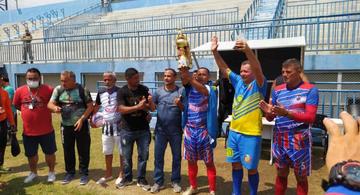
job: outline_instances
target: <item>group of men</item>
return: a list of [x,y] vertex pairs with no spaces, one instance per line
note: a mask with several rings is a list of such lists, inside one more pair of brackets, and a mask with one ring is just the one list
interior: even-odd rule
[[[198,192],[196,178],[198,170],[197,161],[202,160],[206,165],[210,194],[216,194],[216,170],[214,162],[213,150],[216,145],[217,129],[218,125],[212,122],[217,119],[213,117],[216,92],[209,82],[209,69],[199,68],[195,77],[185,68],[178,69],[184,87],[178,87],[175,83],[177,72],[169,67],[164,72],[164,85],[151,94],[146,86],[141,85],[138,70],[129,67],[125,72],[127,84],[120,88],[116,86],[116,74],[108,71],[103,74],[104,87],[99,90],[94,104],[92,100],[89,91],[76,83],[75,73],[68,71],[61,72],[61,84],[53,89],[49,86],[41,83],[41,72],[33,67],[26,72],[26,85],[20,87],[16,90],[13,102],[16,109],[20,110],[24,126],[23,137],[25,153],[29,161],[30,173],[23,182],[28,183],[37,177],[38,145],[42,147],[49,170],[48,182],[55,181],[54,167],[56,147],[54,129],[52,125],[51,112],[61,114],[61,137],[64,153],[66,175],[61,183],[66,184],[75,177],[75,142],[79,153],[80,184],[85,185],[88,181],[88,169],[90,157],[90,135],[89,126],[97,126],[88,118],[100,111],[103,117],[102,132],[102,141],[106,167],[105,175],[98,180],[96,184],[103,184],[112,179],[112,170],[113,150],[117,146],[120,156],[120,173],[115,181],[117,188],[123,188],[133,182],[132,167],[133,146],[136,142],[138,152],[137,185],[143,189],[155,193],[164,188],[164,156],[167,144],[170,144],[172,155],[172,168],[171,181],[174,192],[181,193],[181,146],[184,142],[183,156],[188,162],[188,174],[190,186],[183,194],[188,195]],[[240,76],[230,69],[217,50],[218,44],[217,37],[213,37],[211,49],[218,67],[224,78],[228,78],[235,90],[232,115],[226,150],[227,162],[232,163],[233,195],[240,195],[244,166],[248,171],[250,194],[257,194],[259,179],[258,166],[261,149],[262,119],[263,113],[269,121],[275,119],[273,152],[278,173],[275,184],[275,194],[285,194],[290,166],[294,169],[297,182],[297,194],[307,194],[308,190],[307,177],[311,169],[311,146],[310,125],[315,119],[318,101],[318,93],[316,87],[300,79],[301,67],[299,61],[291,58],[283,63],[282,72],[284,83],[276,87],[272,93],[272,100],[269,104],[263,100],[266,92],[267,81],[262,71],[260,63],[245,40],[236,41],[235,49],[246,54],[247,60],[240,65]],[[151,137],[149,123],[151,119],[150,111],[157,110],[157,121],[155,129],[154,172],[154,185],[150,186],[145,178]],[[10,101],[4,97],[0,100],[7,105]],[[14,125],[13,116],[8,116],[10,124]],[[7,115],[0,112],[0,118],[6,119]]]

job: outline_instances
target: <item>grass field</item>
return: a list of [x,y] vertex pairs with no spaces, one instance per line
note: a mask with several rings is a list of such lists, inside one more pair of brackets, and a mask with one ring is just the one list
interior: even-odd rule
[[[46,183],[48,169],[44,161],[44,157],[40,148],[39,157],[40,157],[38,166],[39,170],[37,180],[29,184],[24,184],[23,181],[29,172],[28,163],[23,151],[22,138],[22,127],[21,120],[19,120],[18,136],[22,153],[16,157],[12,157],[10,153],[10,147],[7,148],[4,166],[12,168],[11,172],[0,175],[0,180],[7,183],[6,187],[2,190],[0,190],[0,194],[7,194],[11,195],[20,194],[30,194],[34,195],[43,194],[91,194],[95,195],[106,194],[121,194],[126,195],[149,194],[151,192],[145,192],[135,185],[132,185],[120,190],[115,188],[114,180],[108,182],[108,186],[100,186],[95,183],[99,178],[103,176],[105,164],[102,152],[101,137],[101,133],[100,129],[91,129],[91,146],[90,171],[89,175],[90,181],[86,186],[79,186],[79,175],[76,175],[76,179],[67,185],[60,184],[64,176],[64,168],[63,151],[60,139],[59,130],[59,117],[55,115],[53,123],[56,131],[56,138],[58,150],[56,153],[57,162],[56,167],[56,173],[57,181],[53,184]],[[225,162],[224,139],[219,139],[217,148],[215,150],[215,162],[217,170],[217,194],[224,195],[231,194],[232,183],[231,176],[231,165]],[[259,194],[261,195],[274,194],[275,168],[268,163],[269,155],[269,143],[264,141],[259,170],[260,175]],[[322,158],[322,149],[314,149],[313,156],[312,176],[309,177],[309,195],[318,195],[324,193],[320,186],[322,178],[327,178],[327,171]],[[157,194],[174,194],[170,186],[171,162],[171,154],[168,148],[165,157],[165,183],[167,188]],[[198,179],[200,194],[207,194],[208,192],[206,172],[204,164],[199,162],[199,170]],[[147,167],[147,180],[152,184],[153,167],[154,159],[153,151],[154,145],[152,140],[150,148],[150,156]],[[187,169],[187,163],[183,159],[182,164],[182,186],[184,190],[188,186]],[[289,177],[288,194],[296,194],[296,182],[293,174]],[[117,154],[114,163],[113,175],[115,179],[118,172],[119,159]],[[243,194],[249,194],[249,190],[248,186],[246,172],[243,184]],[[134,166],[134,176],[136,176],[137,158],[135,149],[133,158]]]

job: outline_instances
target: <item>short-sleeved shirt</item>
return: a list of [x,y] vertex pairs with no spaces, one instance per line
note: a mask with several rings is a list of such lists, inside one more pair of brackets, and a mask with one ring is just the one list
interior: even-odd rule
[[23,123],[23,134],[29,136],[38,136],[47,134],[52,132],[54,129],[52,125],[52,120],[51,111],[46,107],[51,97],[53,90],[50,86],[42,84],[38,89],[32,89],[31,92],[27,85],[24,85],[18,88],[15,93],[13,103],[21,112],[21,116]]
[[[120,125],[121,128],[127,131],[140,131],[149,130],[149,123],[146,118],[148,114],[148,112],[144,110],[140,110],[127,114],[122,114]],[[119,94],[118,95],[118,105],[123,105],[129,107],[131,107],[137,105],[144,97],[148,97],[149,93],[149,89],[145,86],[140,84],[137,88],[138,89],[134,90],[129,89],[127,85],[123,86],[120,90]]]
[[[11,101],[11,103],[13,102],[13,99],[15,91],[14,91],[13,87],[12,87],[9,85],[5,86],[4,85],[3,89],[8,92],[9,97]],[[12,103],[11,106],[11,108],[13,113],[17,112],[16,111],[16,109],[14,105]]]
[[250,84],[245,84],[241,77],[230,70],[228,73],[229,75],[229,79],[235,90],[232,111],[232,120],[230,126],[230,130],[240,133],[248,135],[260,136],[262,132],[262,112],[258,104],[264,97],[266,93],[267,82],[265,78],[262,86],[259,86],[256,80],[253,80]]
[[175,99],[179,97],[182,93],[183,88],[179,88],[177,85],[175,89],[171,91],[167,91],[164,87],[159,87],[155,92],[153,96],[153,100],[154,102],[157,106],[157,121],[156,125],[155,130],[156,133],[160,133],[172,135],[176,134],[180,134],[182,133],[181,126],[181,112],[182,112],[178,106],[174,103]]
[[[287,89],[286,84],[278,85],[272,93],[272,105],[280,105],[284,106],[287,110],[295,112],[305,112],[306,105],[312,105],[318,107],[318,98],[319,100],[318,89],[313,85],[305,82],[301,82],[297,88],[291,89]],[[297,122],[287,117],[281,116],[277,116],[275,119],[275,130],[282,132],[293,131],[297,129],[300,130],[309,128],[309,124],[301,122]]]
[[[87,89],[84,89],[85,100],[85,104],[83,101],[80,95],[80,93],[78,87],[68,90],[64,90],[59,84],[54,90],[50,100],[60,104],[57,106],[61,106],[62,125],[67,126],[73,126],[81,117],[84,113],[86,109],[85,105],[88,103],[92,102],[92,99],[90,93]],[[57,96],[59,101],[60,102],[56,102],[57,100]],[[63,92],[60,94],[58,93]]]
[[101,111],[103,118],[105,122],[102,133],[105,135],[111,136],[115,136],[120,134],[120,130],[119,125],[121,117],[120,113],[117,110],[118,107],[117,96],[119,92],[120,88],[116,86],[115,86],[110,89],[103,88],[99,89],[99,90],[96,97],[96,104],[101,106]]

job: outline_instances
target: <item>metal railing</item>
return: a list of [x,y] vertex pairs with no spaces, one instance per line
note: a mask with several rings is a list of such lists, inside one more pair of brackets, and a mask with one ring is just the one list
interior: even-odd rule
[[352,112],[352,106],[357,106],[360,110],[360,82],[313,82],[319,90],[319,97],[318,114],[324,114],[332,118],[339,118],[339,114],[343,111]]
[[241,21],[242,22],[247,22],[251,21],[254,16],[256,15],[256,11],[258,8],[261,2],[261,0],[253,0],[253,1],[250,6],[247,10]]
[[234,7],[230,8],[215,10],[211,10],[196,12],[191,12],[167,15],[122,20],[106,21],[102,22],[82,23],[67,25],[62,25],[64,24],[54,26],[45,30],[44,36],[45,38],[65,36],[80,35],[87,35],[103,33],[119,33],[133,31],[155,30],[165,28],[184,28],[194,26],[217,24],[233,23],[239,21],[239,7]]
[[[123,59],[142,59],[147,58],[168,59],[176,56],[175,46],[174,41],[177,34],[177,29],[161,29],[163,30],[142,31],[123,33],[91,35],[85,36],[75,36],[33,40],[32,45],[33,53],[36,61],[49,62],[59,62],[82,61]],[[295,19],[282,19],[277,25],[272,27],[277,29],[276,36],[270,38],[281,38],[301,36],[305,36],[307,45],[306,52],[337,51],[348,52],[352,50],[360,50],[360,31],[358,30],[360,25],[360,13],[357,14],[349,14],[329,16],[297,18]],[[213,35],[217,35],[221,41],[227,41],[231,40],[239,29],[244,32],[251,31],[251,35],[245,33],[247,39],[268,39],[267,30],[271,27],[267,26],[258,26],[250,25],[251,21],[247,23],[237,23],[222,25],[213,25],[184,28],[185,32],[189,38],[191,47],[194,48],[210,41]],[[0,42],[0,61],[7,63],[17,63],[22,61],[22,51],[23,47],[22,42],[18,41]]]
[[355,13],[360,11],[360,1],[358,0],[340,0],[342,1],[324,2],[326,3],[317,2],[309,3],[308,1],[304,1],[295,3],[288,3],[287,7],[286,8],[286,17],[289,18],[295,17],[314,16],[328,15],[339,14]]

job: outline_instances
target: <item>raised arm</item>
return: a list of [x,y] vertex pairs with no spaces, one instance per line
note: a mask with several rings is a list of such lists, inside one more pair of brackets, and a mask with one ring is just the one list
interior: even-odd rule
[[209,92],[207,88],[203,84],[199,82],[191,76],[187,68],[182,68],[181,70],[180,68],[180,73],[183,85],[185,85],[189,84],[193,87],[199,92],[203,95],[208,96],[209,96]]
[[228,66],[219,53],[217,49],[218,47],[218,38],[215,36],[212,37],[211,50],[214,56],[215,61],[219,69],[222,73],[224,76],[224,77],[228,78],[227,69],[229,69],[229,67]]
[[241,39],[236,41],[235,48],[237,50],[244,52],[246,56],[249,61],[251,68],[252,71],[254,75],[258,85],[261,86],[264,84],[264,77],[260,63],[255,55],[245,40],[244,40]]

